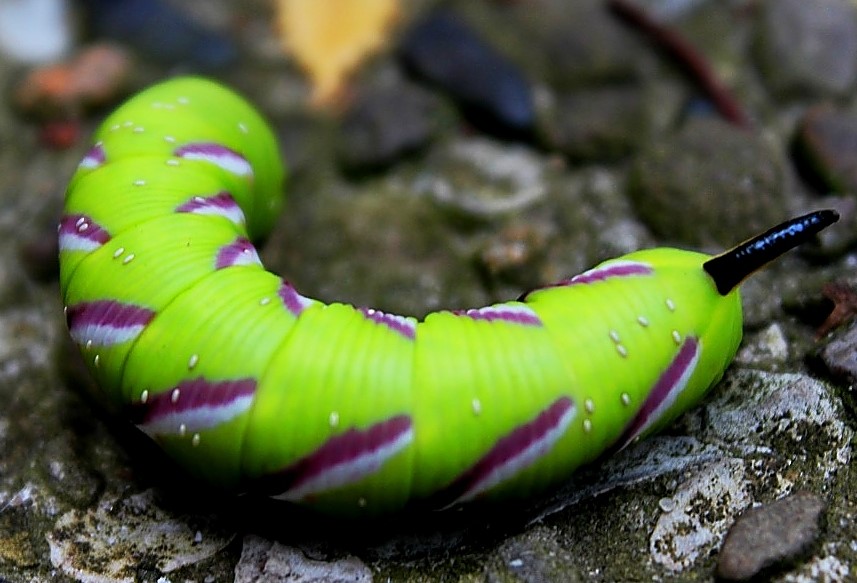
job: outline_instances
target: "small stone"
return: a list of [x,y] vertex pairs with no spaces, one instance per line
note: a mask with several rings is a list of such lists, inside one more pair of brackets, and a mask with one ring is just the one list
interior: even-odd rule
[[816,176],[825,188],[840,192],[857,192],[857,130],[857,115],[837,110],[827,106],[817,106],[807,111],[797,128],[796,143],[799,154],[803,156],[808,171]]
[[833,376],[851,385],[857,384],[857,323],[852,323],[843,333],[837,334],[821,349],[820,356],[824,365]]
[[779,152],[758,135],[741,129],[716,118],[691,118],[678,133],[654,143],[638,155],[629,178],[630,194],[639,215],[654,232],[664,238],[685,244],[698,246],[727,247],[742,239],[766,230],[790,214],[786,196],[784,162]]
[[857,76],[857,16],[852,4],[843,0],[768,0],[763,2],[759,20],[757,51],[761,71],[771,89],[778,94],[804,94],[828,96],[842,95],[852,87]]
[[429,142],[432,136],[440,105],[437,99],[425,90],[410,84],[398,84],[391,87],[370,91],[360,97],[352,109],[347,113],[342,125],[342,140],[340,146],[340,160],[349,170],[371,170],[388,166],[403,156],[417,151]]
[[799,492],[775,502],[748,510],[739,517],[729,531],[720,553],[717,569],[717,576],[724,580],[745,581],[757,576],[763,572],[787,566],[800,558],[810,549],[819,534],[821,517],[826,505],[824,500],[812,493]]
[[575,91],[558,98],[554,118],[545,130],[554,146],[574,161],[615,160],[633,152],[645,136],[647,123],[643,97],[640,91],[631,86],[614,87]]
[[514,138],[526,137],[532,132],[535,121],[535,109],[531,87],[526,79],[510,61],[493,47],[485,42],[455,13],[444,10],[437,10],[411,28],[406,34],[400,49],[400,55],[407,68],[417,76],[437,86],[458,102],[468,119],[488,132]]

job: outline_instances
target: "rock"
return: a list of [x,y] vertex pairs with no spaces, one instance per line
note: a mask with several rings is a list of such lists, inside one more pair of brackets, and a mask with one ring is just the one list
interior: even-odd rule
[[161,0],[82,0],[78,3],[83,7],[86,21],[93,35],[118,41],[126,44],[145,56],[165,63],[190,65],[195,68],[210,70],[224,68],[237,60],[238,54],[233,42],[220,32],[205,27],[169,2]]
[[667,239],[690,245],[724,247],[767,229],[789,215],[782,156],[759,136],[713,118],[692,118],[678,133],[650,146],[637,157],[629,179],[630,193],[638,213],[655,233]]
[[69,3],[59,0],[19,0],[0,3],[0,54],[24,63],[44,63],[59,60],[67,54],[73,43],[72,19],[69,14]]
[[548,3],[545,9],[533,17],[542,21],[543,37],[536,42],[542,42],[549,66],[547,70],[548,82],[559,90],[587,86],[609,82],[622,82],[638,77],[641,55],[646,55],[641,49],[642,43],[636,34],[625,27],[608,11],[604,2],[582,1],[560,2]]
[[340,150],[340,160],[347,169],[355,171],[380,169],[391,164],[401,157],[414,152],[425,146],[433,135],[440,106],[438,100],[425,90],[410,84],[398,84],[391,87],[368,91],[361,96],[342,122]]
[[816,495],[805,492],[799,492],[770,504],[751,509],[742,514],[728,532],[719,556],[716,576],[731,581],[745,581],[758,576],[767,571],[788,565],[806,553],[819,535],[821,517],[826,506],[826,502]]
[[322,581],[332,583],[370,583],[373,579],[372,571],[357,557],[349,556],[336,560],[319,560],[308,557],[305,553],[298,549],[251,535],[244,538],[240,560],[235,568],[235,583],[248,583],[286,581],[294,583],[318,583]]
[[532,132],[535,121],[535,109],[530,85],[516,67],[494,48],[486,43],[453,12],[437,10],[413,26],[406,34],[400,46],[400,56],[406,67],[418,77],[436,85],[459,103],[463,111],[471,122],[488,132],[514,138],[525,138]]
[[845,331],[835,335],[820,351],[820,358],[830,374],[850,385],[857,384],[857,323],[852,323]]
[[769,86],[774,92],[782,95],[803,94],[826,96],[843,95],[852,87],[857,76],[857,18],[853,5],[845,0],[767,0],[762,4],[757,35],[757,52],[760,69]]
[[553,146],[575,161],[615,160],[633,152],[645,136],[648,124],[643,96],[639,89],[629,86],[617,86],[570,92],[558,98],[554,118],[544,130]]
[[857,115],[825,106],[817,106],[808,110],[800,121],[795,138],[795,148],[806,164],[806,169],[821,183],[822,187],[836,191],[853,193],[857,192]]

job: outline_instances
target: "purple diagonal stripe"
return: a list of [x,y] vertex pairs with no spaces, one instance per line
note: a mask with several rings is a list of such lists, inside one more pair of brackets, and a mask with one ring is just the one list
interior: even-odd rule
[[505,322],[524,325],[535,326],[541,326],[542,322],[535,312],[527,306],[518,304],[503,304],[501,305],[491,306],[474,309],[462,310],[457,310],[453,312],[456,315],[468,317],[475,320],[479,320],[491,322]]
[[253,176],[253,170],[248,160],[239,153],[223,145],[211,142],[200,142],[187,144],[177,148],[174,153],[178,157],[191,160],[198,160],[208,162],[238,176]]
[[306,308],[313,304],[312,300],[298,293],[292,285],[284,280],[282,280],[277,293],[285,308],[296,317],[300,315]]
[[550,452],[555,443],[561,438],[576,415],[576,409],[571,398],[564,396],[557,399],[531,421],[518,426],[504,436],[485,454],[451,483],[431,498],[431,504],[446,507],[473,499],[490,489],[515,476]]
[[92,251],[100,247],[109,241],[111,237],[109,232],[85,214],[71,214],[62,216],[59,224],[58,233],[59,247],[60,251]]
[[245,217],[243,212],[229,192],[223,191],[211,196],[193,196],[187,201],[176,208],[176,212],[213,216],[221,216],[227,219],[236,225],[241,226],[245,224]]
[[345,432],[331,438],[313,452],[280,471],[265,477],[259,482],[266,492],[275,492],[274,498],[295,501],[303,500],[324,492],[356,482],[378,471],[384,463],[408,446],[413,440],[412,420],[408,415],[398,415],[370,426],[365,429],[350,428]]
[[362,307],[358,309],[365,318],[376,323],[386,327],[410,340],[415,339],[416,325],[414,320],[404,316],[382,312],[373,308]]
[[247,238],[239,237],[235,241],[220,248],[215,259],[215,268],[220,269],[228,267],[237,266],[262,265],[261,261],[252,243]]
[[677,397],[686,386],[696,367],[700,350],[698,339],[689,336],[685,339],[678,352],[666,369],[660,376],[648,394],[641,408],[625,429],[614,447],[616,451],[621,450],[650,427],[654,423],[671,407]]
[[102,143],[97,143],[88,150],[79,164],[78,167],[82,169],[94,169],[104,164],[106,160],[105,152]]
[[70,335],[80,346],[110,346],[123,343],[136,338],[154,317],[156,312],[140,306],[109,300],[86,302],[67,307],[66,316]]
[[604,281],[608,279],[635,276],[645,276],[653,274],[653,269],[649,265],[642,263],[626,261],[616,261],[592,269],[572,277],[557,284],[558,285],[571,285],[588,284]]
[[152,437],[171,435],[183,435],[212,428],[230,421],[245,412],[251,407],[258,382],[252,378],[244,378],[222,381],[210,381],[199,377],[191,380],[184,381],[167,391],[148,397],[145,403],[139,402],[135,403],[131,412],[135,424],[143,431]]

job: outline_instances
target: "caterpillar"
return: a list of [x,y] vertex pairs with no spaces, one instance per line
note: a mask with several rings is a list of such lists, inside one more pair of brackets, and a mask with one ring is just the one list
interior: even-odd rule
[[607,261],[583,273],[506,302],[475,309],[435,312],[422,320],[339,303],[326,304],[300,294],[284,279],[264,269],[252,243],[270,229],[281,205],[285,173],[272,131],[248,102],[217,83],[199,78],[176,78],[143,90],[106,118],[70,182],[59,227],[60,281],[68,329],[106,398],[192,474],[221,489],[263,494],[339,515],[388,513],[405,508],[445,508],[473,500],[519,500],[558,484],[580,466],[661,429],[717,383],[735,354],[743,333],[738,285],[746,276],[839,219],[835,211],[821,210],[789,221],[718,256],[667,248],[643,250]]

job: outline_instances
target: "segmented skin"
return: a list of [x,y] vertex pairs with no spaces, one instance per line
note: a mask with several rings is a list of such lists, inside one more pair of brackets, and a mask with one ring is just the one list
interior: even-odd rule
[[558,484],[582,464],[658,430],[702,397],[732,359],[742,336],[739,293],[720,296],[701,266],[710,256],[667,248],[635,252],[510,302],[482,308],[432,313],[423,320],[340,304],[327,305],[299,294],[290,283],[264,269],[251,242],[268,232],[280,207],[284,173],[273,134],[252,107],[226,89],[205,79],[185,78],[164,82],[137,95],[107,118],[71,182],[59,231],[62,289],[69,329],[108,399],[193,473],[222,488],[259,492],[336,514],[387,513],[412,504],[440,509],[475,500],[524,497]]

